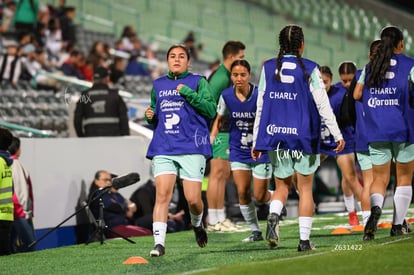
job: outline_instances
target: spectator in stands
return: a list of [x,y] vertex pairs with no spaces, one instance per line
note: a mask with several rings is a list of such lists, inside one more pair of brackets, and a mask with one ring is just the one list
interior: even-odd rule
[[76,50],[77,50],[77,47],[75,43],[69,43],[63,42],[62,46],[62,50],[59,53],[58,57],[57,66],[58,68],[62,66],[70,57],[71,53]]
[[14,15],[16,8],[16,2],[14,1],[9,1],[6,3],[4,3],[3,13],[1,26],[0,29],[0,33],[5,34],[9,32],[14,31],[14,25],[13,23]]
[[18,39],[20,39],[21,35],[28,32],[30,33],[34,33],[38,15],[39,11],[39,0],[21,0],[17,2],[16,10],[14,14],[14,25],[17,35]]
[[110,66],[110,70],[111,74],[110,75],[110,79],[113,84],[117,84],[118,82],[125,74],[126,63],[124,58],[119,57],[115,57],[114,60]]
[[55,9],[54,16],[58,19],[64,16],[66,11],[66,0],[58,0],[58,4]]
[[[119,237],[119,234],[125,237],[151,235],[151,231],[145,228],[130,224],[130,220],[137,209],[135,203],[132,202],[124,198],[115,188],[111,187],[102,194],[100,188],[106,188],[111,182],[112,177],[110,173],[104,170],[100,170],[95,173],[94,180],[90,186],[89,197],[90,208],[96,219],[102,218],[111,231],[105,231],[105,237],[112,238]],[[102,199],[103,207],[103,217],[99,217],[100,207],[99,199]]]
[[13,189],[14,219],[12,233],[12,253],[22,252],[35,251],[37,247],[33,246],[29,247],[30,244],[35,241],[35,235],[33,223],[33,192],[31,180],[29,173],[18,159],[21,155],[20,140],[18,137],[13,137],[12,142],[8,149],[9,152],[12,156],[13,160],[12,169]]
[[129,25],[125,26],[124,27],[121,36],[122,48],[126,51],[132,51],[134,47],[133,45],[133,41],[138,40],[137,35],[133,26]]
[[11,83],[12,85],[16,86],[21,73],[21,61],[18,54],[18,45],[14,42],[12,42],[7,48],[7,53],[1,56],[0,57],[0,81],[3,82]]
[[82,74],[85,80],[89,81],[93,81],[94,68],[93,64],[89,58],[87,58],[83,55],[81,59],[79,60],[78,67]]
[[187,35],[183,41],[184,45],[186,45],[187,48],[189,48],[191,56],[194,60],[198,60],[199,58],[199,53],[203,48],[203,44],[201,43],[197,45],[196,44],[194,32],[190,31]]
[[39,11],[36,24],[35,25],[34,38],[36,47],[44,47],[46,43],[46,33],[50,19],[50,15],[48,7],[45,5],[41,5]]
[[204,72],[204,76],[207,78],[205,79],[209,79],[209,78],[211,74],[212,73],[217,70],[220,64],[220,60],[218,59],[214,61],[210,63],[209,62],[208,69]]
[[59,21],[55,18],[51,18],[48,23],[48,28],[46,29],[45,38],[45,47],[52,63],[54,66],[58,66],[59,56],[60,56],[62,51],[65,47],[66,43],[62,41],[62,35],[61,30],[59,26]]
[[142,62],[138,61],[140,56],[139,52],[131,52],[131,55],[128,61],[128,63],[125,69],[125,73],[126,75],[139,76],[148,76],[150,75],[150,71],[148,69],[147,65]]
[[121,48],[126,51],[129,52],[138,52],[141,56],[146,58],[151,59],[155,58],[154,53],[148,44],[143,41],[143,40],[139,38],[134,28],[130,25],[124,27],[121,37],[122,44]]
[[67,43],[75,43],[75,45],[77,41],[76,38],[76,28],[74,23],[74,19],[76,14],[76,10],[75,7],[70,6],[72,7],[66,7],[65,10],[65,14],[61,17],[59,17],[60,26],[62,33],[62,40]]
[[108,84],[110,80],[108,68],[98,67],[94,71],[94,81],[93,85],[89,90],[82,92],[81,96],[76,106],[74,118],[74,125],[78,137],[109,136],[120,136],[129,135],[129,131],[127,110],[127,106],[117,90],[113,90],[108,87]]
[[108,54],[105,50],[105,44],[101,41],[100,40],[94,42],[89,51],[88,57],[87,57],[89,61],[90,61],[93,67],[97,67],[101,66],[106,67],[106,63],[105,60],[108,59]]
[[13,159],[8,151],[8,147],[10,146],[13,137],[10,131],[4,128],[0,127],[0,174],[2,175],[0,178],[0,256],[6,255],[10,254],[10,246],[11,232],[13,224],[14,217],[13,213],[14,209],[12,197],[12,167]]
[[23,53],[21,58],[22,66],[22,73],[20,79],[30,81],[32,86],[37,89],[51,89],[56,91],[59,86],[59,82],[56,80],[48,77],[41,73],[46,72],[53,72],[53,68],[47,61],[45,57],[45,52],[41,48],[36,49],[33,44],[28,44],[23,47]]
[[73,50],[70,54],[69,58],[64,62],[60,68],[64,75],[69,76],[75,77],[79,79],[85,79],[85,78],[81,71],[79,67],[79,65],[81,65],[83,61],[84,55],[83,53],[77,50]]

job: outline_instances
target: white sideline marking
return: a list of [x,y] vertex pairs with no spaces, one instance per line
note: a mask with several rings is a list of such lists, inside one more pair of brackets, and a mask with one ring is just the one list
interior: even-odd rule
[[407,237],[403,238],[396,240],[391,241],[379,244],[382,245],[386,245],[399,242],[402,241],[411,239],[413,237]]

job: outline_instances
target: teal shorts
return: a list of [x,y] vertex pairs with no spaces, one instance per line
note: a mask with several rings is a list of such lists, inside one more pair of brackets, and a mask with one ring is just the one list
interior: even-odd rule
[[214,140],[212,146],[213,156],[214,160],[219,158],[224,160],[228,160],[229,158],[229,133],[225,132],[221,133],[218,133]]
[[363,171],[367,170],[372,169],[372,162],[371,157],[369,151],[362,151],[356,153],[357,159],[357,160],[362,171]]
[[375,142],[369,144],[369,150],[373,165],[381,165],[385,164],[393,159],[401,163],[407,163],[414,160],[414,144],[407,143],[403,142]]
[[172,174],[179,175],[181,179],[192,181],[202,182],[203,181],[206,163],[206,159],[203,155],[195,154],[190,154],[186,155],[163,155],[155,156],[152,160],[152,166],[155,178],[160,175],[167,174]]
[[303,175],[310,175],[316,171],[320,164],[320,154],[308,154],[301,152],[300,154],[297,152],[290,152],[286,150],[279,150],[277,151],[268,151],[269,158],[273,166],[273,173],[275,177],[283,179],[293,175],[295,171]]
[[252,176],[258,179],[270,179],[272,175],[272,171],[271,164],[269,163],[249,163],[235,162],[231,162],[231,171],[240,170],[252,171]]

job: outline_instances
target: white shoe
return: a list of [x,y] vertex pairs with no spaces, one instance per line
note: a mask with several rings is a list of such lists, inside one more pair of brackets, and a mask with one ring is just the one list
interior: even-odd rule
[[235,232],[245,232],[251,229],[247,228],[246,228],[239,225],[235,224],[229,219],[226,219],[222,222],[221,223],[222,225],[228,228],[228,231]]

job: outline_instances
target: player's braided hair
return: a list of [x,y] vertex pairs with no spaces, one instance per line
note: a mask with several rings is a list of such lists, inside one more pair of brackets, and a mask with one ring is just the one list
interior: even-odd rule
[[280,47],[277,59],[277,69],[276,80],[280,81],[280,73],[282,65],[281,61],[284,55],[291,54],[296,56],[304,74],[307,80],[311,76],[306,72],[299,50],[304,40],[304,35],[301,27],[297,25],[287,25],[280,31],[279,36],[279,45]]
[[389,70],[391,58],[394,52],[394,48],[397,47],[399,42],[403,40],[403,34],[399,28],[392,26],[390,26],[383,29],[381,33],[381,42],[375,54],[371,58],[371,60],[368,65],[369,76],[367,81],[368,87],[379,87],[382,83],[386,76],[386,72]]

